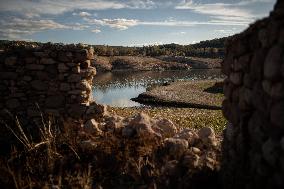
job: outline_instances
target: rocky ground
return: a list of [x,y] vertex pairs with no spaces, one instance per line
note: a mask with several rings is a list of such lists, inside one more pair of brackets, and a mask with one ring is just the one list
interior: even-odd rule
[[[86,116],[93,117],[84,123],[72,120],[66,120],[61,130],[56,130],[57,125],[50,121],[38,126],[42,129],[41,140],[36,142],[27,138],[20,125],[16,126],[14,131],[22,131],[16,136],[20,139],[25,138],[10,155],[5,158],[0,159],[0,188],[7,188],[46,188],[128,188],[150,189],[159,188],[208,188],[220,188],[219,177],[221,151],[220,138],[218,134],[203,121],[202,128],[198,129],[193,129],[182,127],[168,119],[165,110],[160,110],[160,117],[155,116],[155,109],[146,111],[150,116],[143,112],[125,111],[126,117],[121,116],[123,111],[109,109],[105,106],[92,103]],[[183,114],[189,110],[179,110]],[[205,113],[210,115],[210,111]]]
[[218,84],[216,80],[204,80],[200,81],[181,81],[177,82],[169,83],[163,86],[159,86],[151,89],[141,94],[136,98],[132,99],[135,101],[144,104],[152,104],[169,106],[178,107],[203,108],[208,109],[221,109],[221,105],[223,100],[222,85]]

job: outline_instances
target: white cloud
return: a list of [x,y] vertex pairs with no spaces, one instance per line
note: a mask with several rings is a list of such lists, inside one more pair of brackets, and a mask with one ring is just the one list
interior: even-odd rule
[[96,33],[100,33],[102,31],[99,29],[94,29],[92,30],[91,31],[91,32]]
[[176,32],[170,33],[173,35],[184,35],[188,33],[183,31],[182,31],[180,32]]
[[137,9],[151,9],[156,7],[156,3],[154,1],[150,0],[128,0],[127,6],[128,8]]
[[74,23],[76,24],[72,24],[65,26],[68,28],[75,30],[84,30],[90,27],[90,26],[79,23]]
[[114,28],[120,30],[125,30],[129,28],[130,27],[138,25],[138,20],[132,19],[119,18],[115,19],[96,19],[84,18],[84,20],[88,22],[90,24],[105,26],[110,26],[108,27]]
[[76,10],[96,10],[117,9],[121,9],[125,8],[132,9],[147,9],[152,8],[156,5],[153,1],[149,0],[137,0],[119,1],[111,0],[113,1],[95,0],[35,0],[37,1],[29,0],[11,0],[7,1],[0,1],[0,11],[8,11],[15,12],[23,14],[27,13],[40,14],[51,14],[55,15]]
[[89,17],[93,15],[87,12],[82,11],[84,12],[74,13],[71,15],[77,16],[77,15],[81,17]]
[[238,3],[236,4],[244,6],[247,5],[255,3],[274,3],[277,1],[275,0],[243,0]]
[[217,29],[213,31],[216,33],[227,35],[231,35],[235,33],[236,33],[236,28],[232,28],[234,29]]
[[192,0],[188,1],[184,1],[175,7],[177,9],[187,9],[197,13],[207,15],[211,17],[212,19],[216,20],[220,20],[220,22],[226,21],[230,22],[230,21],[238,23],[245,25],[247,25],[255,20],[256,18],[251,12],[251,11],[238,4],[239,3],[233,4],[219,3],[209,4],[211,3],[206,4],[196,3]]
[[68,29],[77,30],[82,30],[88,28],[89,26],[78,23],[66,25],[58,23],[52,20],[46,19],[39,19],[35,20],[23,18],[5,18],[0,21],[0,27],[1,25],[0,32],[0,38],[9,39],[21,39],[25,36],[33,34],[39,32],[50,30]]
[[[143,21],[135,19],[118,18],[114,19],[105,19],[107,18],[101,19],[95,19],[87,17],[84,17],[83,20],[87,22],[89,25],[104,26],[108,26],[108,27],[120,30],[125,30],[131,27],[142,25],[147,26],[157,26],[178,27],[191,27],[199,25],[207,25],[228,26],[246,26],[247,22],[237,19],[235,22],[233,19],[229,20],[223,19],[219,19],[201,22],[199,21],[179,21],[171,19],[170,20],[158,21]],[[183,35],[187,33],[182,31],[182,32],[173,33],[176,35]]]
[[248,24],[241,22],[237,21],[233,21],[221,20],[215,20],[200,22],[202,21],[171,21],[165,20],[167,21],[157,21],[153,22],[141,21],[137,23],[137,25],[141,25],[156,26],[164,26],[181,27],[191,27],[199,25],[210,25],[231,26],[243,26]]

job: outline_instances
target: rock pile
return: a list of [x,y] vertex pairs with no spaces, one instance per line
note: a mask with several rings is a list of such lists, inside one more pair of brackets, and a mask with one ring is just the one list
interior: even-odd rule
[[[104,165],[107,171],[110,165],[113,173],[123,173],[135,180],[135,183],[144,183],[144,187],[156,186],[159,188],[194,188],[195,180],[202,181],[204,185],[208,184],[212,184],[216,185],[216,177],[214,181],[212,175],[218,171],[220,166],[220,140],[216,138],[214,131],[210,128],[202,128],[197,132],[191,129],[178,129],[170,120],[164,119],[151,119],[148,115],[141,113],[130,118],[126,118],[104,112],[101,116],[103,117],[102,121],[98,122],[94,119],[83,124],[78,136],[81,140],[80,145],[81,151],[83,151],[84,155],[93,157],[97,154],[101,154],[101,158],[96,159],[99,163]],[[108,166],[102,162],[111,157],[115,162]]]
[[284,2],[279,0],[269,18],[264,19],[257,22],[242,33],[232,37],[227,43],[226,56],[222,68],[227,77],[224,83],[224,91],[226,99],[223,103],[223,111],[225,116],[230,122],[224,133],[222,169],[224,183],[226,188],[284,188],[284,182],[283,178],[284,172],[284,149],[283,145],[284,137],[284,52]]
[[40,45],[20,43],[16,43],[10,46],[1,53],[0,64],[0,109],[9,111],[19,116],[30,118],[40,116],[40,111],[57,115],[79,118],[86,112],[92,97],[91,92],[91,86],[93,77],[96,73],[96,69],[90,66],[90,61],[94,58],[93,49],[83,45],[71,45],[53,44],[49,43]]

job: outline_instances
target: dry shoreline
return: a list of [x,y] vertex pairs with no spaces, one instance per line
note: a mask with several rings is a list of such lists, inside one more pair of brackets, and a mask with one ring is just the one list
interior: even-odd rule
[[184,81],[174,82],[161,86],[156,87],[145,92],[141,94],[136,98],[130,99],[137,102],[144,104],[149,105],[164,106],[172,107],[189,108],[209,109],[214,110],[220,110],[222,104],[223,98],[222,89],[222,85],[218,84],[221,81],[217,80],[204,80],[200,81]]

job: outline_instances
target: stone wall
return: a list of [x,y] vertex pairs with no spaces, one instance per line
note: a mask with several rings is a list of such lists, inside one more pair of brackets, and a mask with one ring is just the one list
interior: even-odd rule
[[0,65],[0,108],[2,117],[7,118],[7,115],[2,115],[7,111],[19,117],[25,117],[32,118],[40,116],[40,113],[49,114],[62,117],[72,117],[77,119],[81,117],[89,106],[92,99],[91,90],[92,79],[96,72],[95,68],[90,66],[90,61],[94,58],[93,49],[83,45],[70,45],[54,44],[48,43],[39,45],[30,43],[13,43],[1,52]]
[[223,104],[223,111],[225,116],[230,122],[224,132],[223,150],[222,171],[224,184],[224,188],[284,188],[284,98],[284,1],[279,0],[269,18],[261,20],[250,26],[247,30],[240,34],[233,36],[227,43],[225,59],[223,63],[223,71],[227,76],[225,82],[224,91],[226,98]]

